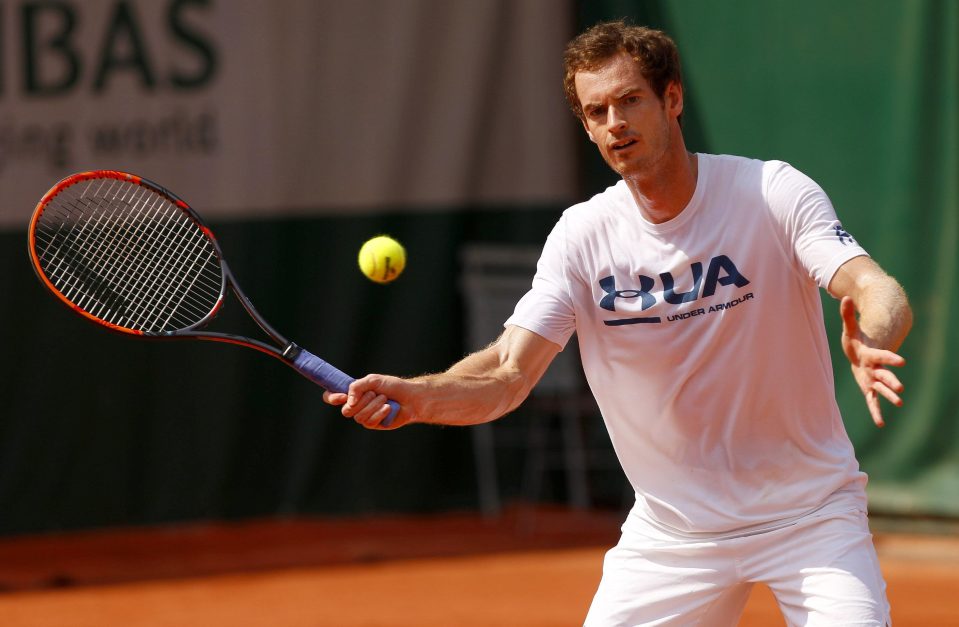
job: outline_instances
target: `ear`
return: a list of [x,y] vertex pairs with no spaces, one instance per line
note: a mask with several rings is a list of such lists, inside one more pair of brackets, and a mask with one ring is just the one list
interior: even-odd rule
[[683,112],[684,104],[684,95],[682,86],[677,82],[673,81],[668,84],[665,90],[663,99],[666,110],[671,117],[677,117]]

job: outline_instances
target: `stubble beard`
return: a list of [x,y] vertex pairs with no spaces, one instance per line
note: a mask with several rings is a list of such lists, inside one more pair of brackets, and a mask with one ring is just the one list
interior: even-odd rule
[[662,122],[654,142],[646,141],[649,135],[644,135],[642,146],[647,149],[645,154],[637,155],[626,161],[614,161],[611,156],[604,155],[605,161],[618,175],[627,180],[633,178],[641,179],[656,175],[660,168],[664,165],[671,148],[672,140],[667,119],[663,116]]

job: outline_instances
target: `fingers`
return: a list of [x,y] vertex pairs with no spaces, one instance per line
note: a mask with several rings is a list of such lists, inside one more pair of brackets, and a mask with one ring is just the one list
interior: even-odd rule
[[892,371],[888,370],[886,366],[901,366],[905,364],[905,360],[899,355],[893,352],[879,349],[863,348],[860,353],[862,364],[854,367],[854,371],[858,371],[857,379],[860,383],[871,416],[875,424],[880,428],[885,425],[881,410],[880,397],[884,398],[896,407],[900,407],[904,404],[900,395],[904,390],[904,385]]
[[864,367],[870,367],[875,368],[887,366],[893,366],[900,367],[906,364],[904,357],[894,352],[888,350],[868,347],[869,346],[861,346],[859,350],[859,357]]
[[354,421],[365,426],[378,424],[377,415],[384,406],[389,407],[386,405],[387,397],[383,394],[379,394],[371,390],[360,393],[350,393],[347,403],[343,406],[342,411],[343,415],[347,417],[352,417]]
[[[875,388],[887,398],[889,398],[891,402],[895,402],[888,396],[891,394],[895,395],[904,391],[904,386],[895,374],[888,370],[884,369],[877,369],[874,374],[876,381]],[[876,386],[881,386],[883,389],[888,390],[888,394],[877,388]],[[902,404],[900,399],[897,404]]]
[[339,393],[327,391],[324,391],[323,395],[323,399],[326,403],[331,405],[338,406],[345,404],[348,398],[348,395],[344,393]]
[[386,419],[392,408],[386,404],[387,397],[383,395],[377,395],[372,392],[366,392],[360,400],[351,400],[350,394],[325,391],[323,395],[324,402],[334,406],[342,406],[341,412],[344,416],[353,418],[357,423],[370,428],[378,427],[382,421]]
[[877,427],[883,427],[885,424],[882,414],[877,394],[874,390],[868,390],[865,395],[868,409],[873,420]]
[[393,409],[387,402],[390,398],[385,389],[389,387],[387,378],[376,375],[369,375],[352,383],[347,394],[342,395],[345,400],[342,405],[341,413],[347,418],[351,418],[358,424],[370,429],[391,429],[401,426],[406,422],[398,420],[398,415],[388,427],[381,424],[391,414]]
[[905,360],[899,355],[890,351],[871,349],[862,349],[863,364],[861,367],[868,376],[868,386],[876,392],[884,397],[896,406],[902,406],[902,399],[897,395],[904,391],[904,386],[900,380],[887,366],[901,366],[905,364]]
[[877,394],[882,396],[895,406],[900,407],[903,405],[902,399],[898,394],[888,387],[881,383],[877,382],[873,386],[873,391]]

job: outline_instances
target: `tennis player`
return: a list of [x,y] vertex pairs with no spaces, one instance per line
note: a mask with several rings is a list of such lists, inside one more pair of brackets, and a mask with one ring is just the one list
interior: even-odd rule
[[439,374],[407,379],[371,374],[353,383],[348,394],[327,394],[325,399],[364,427],[377,428],[388,413],[387,396],[403,406],[393,426],[415,423],[466,425],[495,420],[519,405],[575,330],[585,371],[621,463],[637,495],[617,546],[607,553],[601,582],[585,621],[587,625],[736,625],[753,583],[769,584],[789,625],[886,625],[890,622],[884,583],[867,523],[865,483],[838,411],[818,287],[840,300],[843,348],[875,424],[883,426],[880,396],[900,407],[903,385],[889,367],[904,365],[896,351],[911,328],[912,314],[903,290],[842,226],[827,195],[815,182],[785,162],[687,152],[681,127],[684,93],[678,50],[664,33],[613,21],[597,25],[570,42],[565,53],[565,87],[569,102],[591,141],[623,180],[589,200],[566,210],[547,239],[530,291],[520,300],[498,340]]

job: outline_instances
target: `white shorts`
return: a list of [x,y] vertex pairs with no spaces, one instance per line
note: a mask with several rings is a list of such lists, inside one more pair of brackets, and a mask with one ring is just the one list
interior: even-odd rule
[[589,627],[656,625],[736,626],[754,583],[766,583],[775,596],[789,626],[891,626],[884,584],[865,513],[858,510],[808,516],[786,527],[745,536],[709,541],[651,538],[635,531],[625,531],[617,546],[606,554],[602,579],[584,624]]

